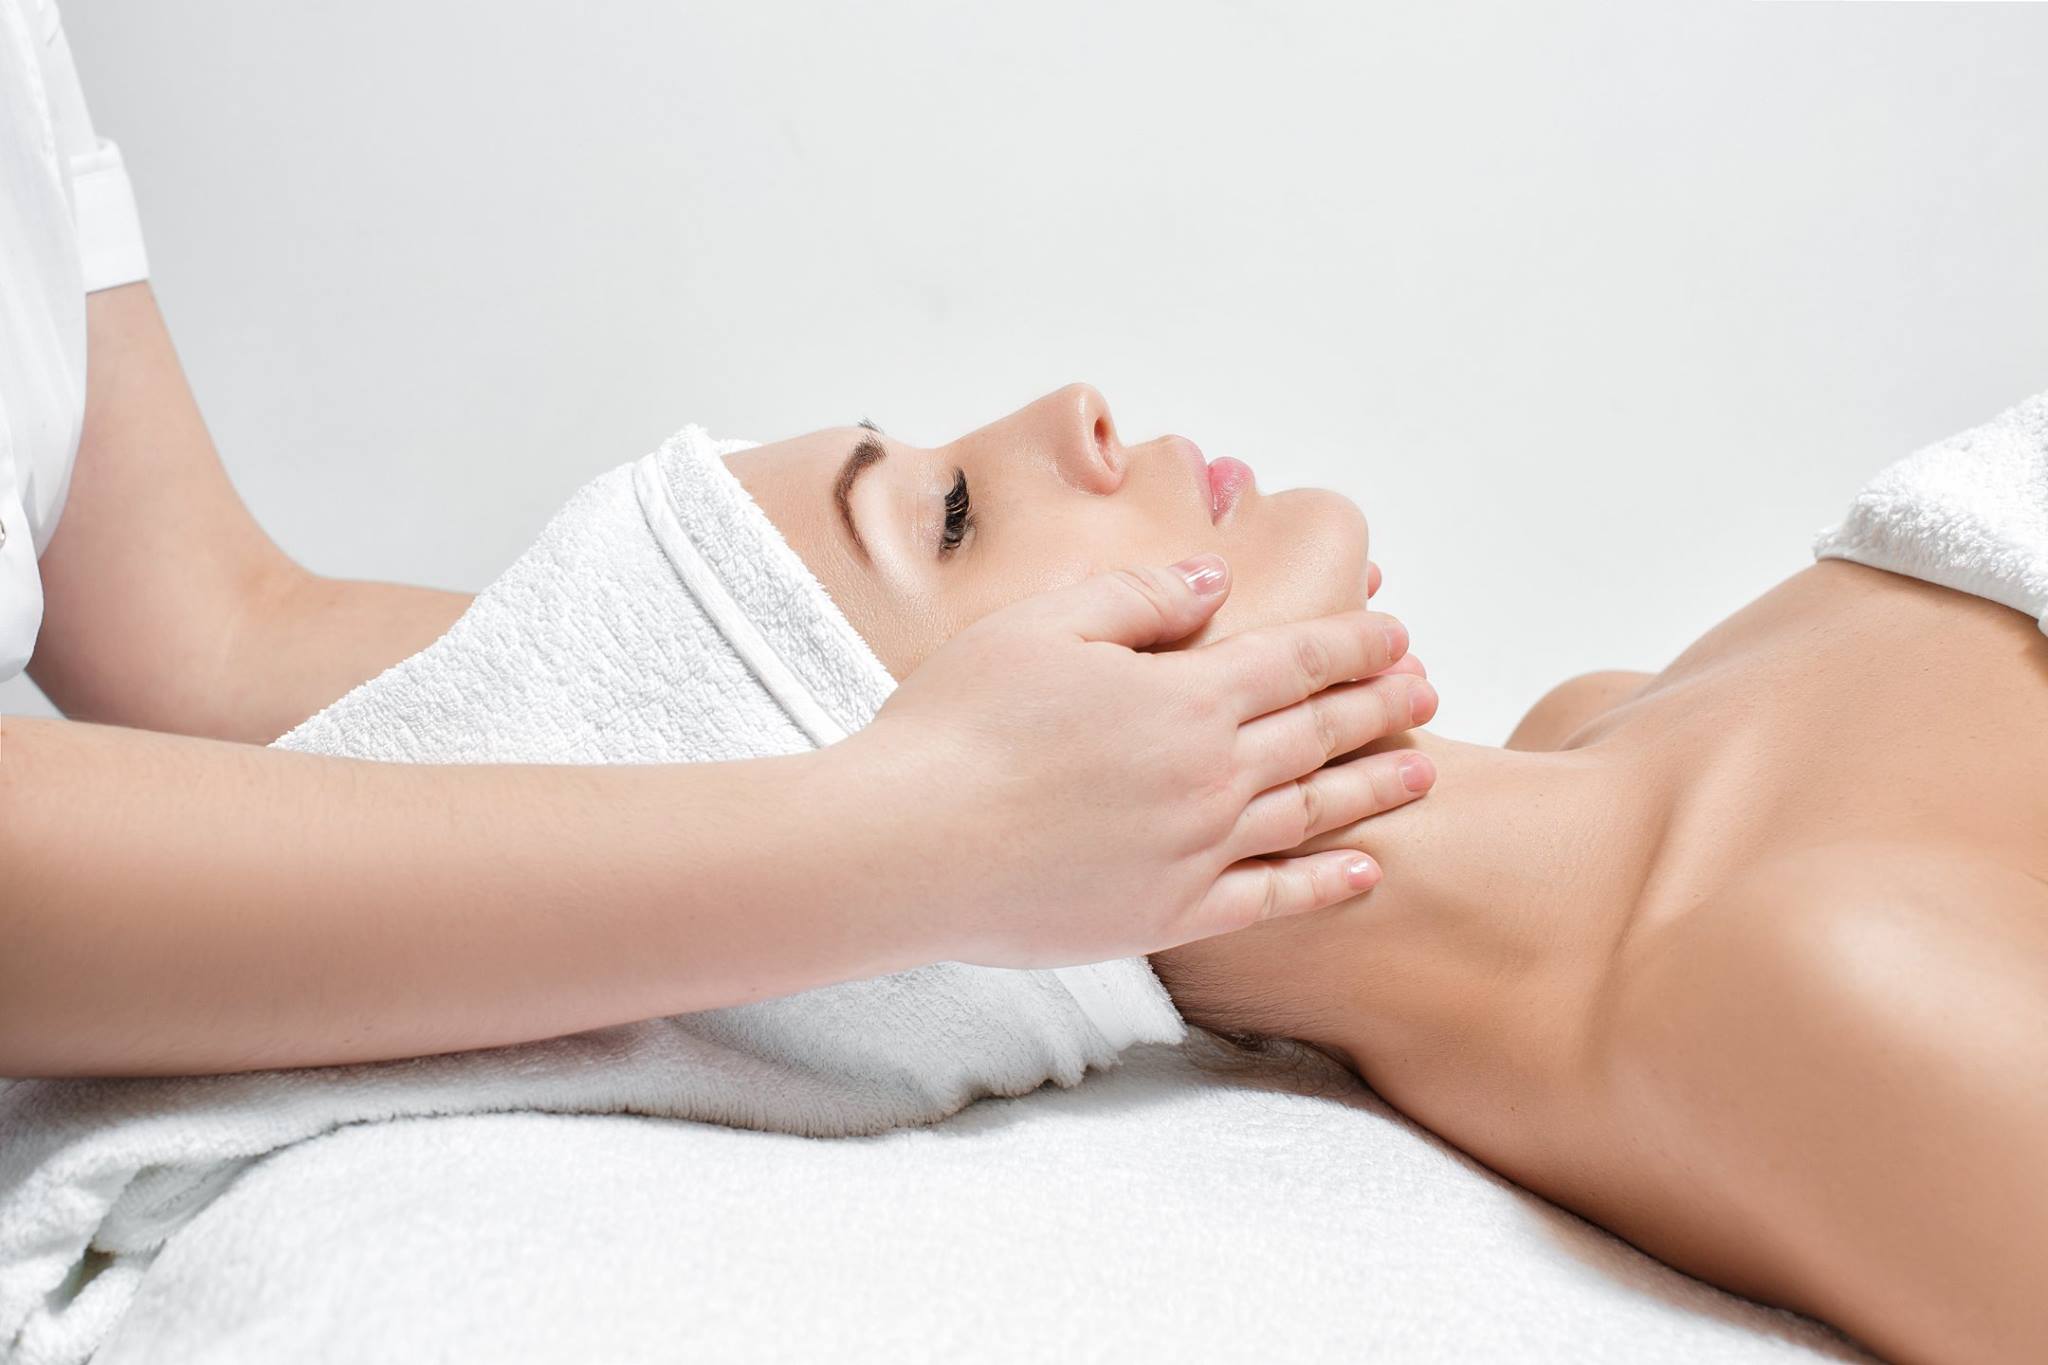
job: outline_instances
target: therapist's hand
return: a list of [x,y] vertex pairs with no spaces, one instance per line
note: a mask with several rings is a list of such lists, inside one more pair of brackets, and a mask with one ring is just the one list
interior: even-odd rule
[[1373,886],[1381,869],[1354,848],[1279,857],[1311,838],[1414,800],[1433,780],[1433,769],[1399,751],[1330,762],[1427,718],[1436,698],[1417,673],[1391,669],[1407,655],[1406,629],[1386,614],[1357,611],[1241,633],[1197,648],[1150,652],[1196,633],[1229,594],[1228,565],[1210,553],[1166,569],[1114,572],[1010,605],[961,631],[906,678],[871,725],[842,744],[868,793],[856,818],[873,822],[876,853],[897,860],[885,880],[909,901],[891,911],[927,918],[914,932],[945,958],[1006,967],[1054,966],[1141,954],[1341,902]]

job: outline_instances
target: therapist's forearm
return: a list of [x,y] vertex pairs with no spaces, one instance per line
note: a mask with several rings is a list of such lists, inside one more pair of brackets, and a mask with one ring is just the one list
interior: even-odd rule
[[149,286],[141,281],[88,296],[88,402],[77,459],[62,516],[39,561],[46,607],[29,673],[58,707],[76,719],[248,742],[266,742],[441,634],[468,603],[460,593],[322,578],[301,567],[264,533],[233,488],[183,372]]
[[586,767],[376,764],[68,722],[0,720],[0,1075],[168,1074],[354,1062],[514,1043],[637,1019],[737,1004],[944,957],[877,914],[871,890],[903,813],[835,750],[744,763]]
[[210,701],[211,723],[205,734],[252,743],[267,743],[360,684],[440,638],[470,604],[470,595],[398,584],[323,578],[291,566],[266,590],[251,596],[248,626],[238,637],[232,662],[221,670],[221,680]]

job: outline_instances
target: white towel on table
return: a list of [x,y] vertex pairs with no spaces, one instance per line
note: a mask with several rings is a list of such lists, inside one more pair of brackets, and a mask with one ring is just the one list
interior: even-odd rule
[[927,1362],[1258,1362],[1419,1365],[1802,1365],[1871,1360],[1821,1326],[1696,1282],[1500,1178],[1398,1116],[1332,1064],[1203,1068],[1203,1046],[1142,1046],[1088,1085],[978,1103],[937,1125],[824,1143],[700,1124],[611,1116],[485,1115],[355,1126],[285,1150],[252,1171],[168,1243],[96,1364],[343,1365],[367,1361],[516,1361],[523,1365],[663,1365],[678,1361],[923,1365]]
[[2048,391],[2023,401],[1984,424],[1925,447],[1889,465],[1856,495],[1846,519],[1821,534],[1813,550],[1817,558],[1841,558],[2000,602],[2033,618],[2048,632]]
[[[1050,1080],[1069,1086],[1134,1043],[1179,1041],[1185,1027],[1145,961],[1133,960],[1046,971],[1006,971],[948,963],[738,1008],[620,1026],[535,1044],[384,1064],[166,1080],[20,1081],[0,1089],[0,1358],[21,1365],[85,1360],[119,1319],[156,1251],[259,1157],[344,1125],[407,1117],[517,1111],[646,1114],[808,1135],[864,1134],[940,1119],[981,1096],[1023,1094]],[[605,474],[578,492],[526,553],[479,597],[442,640],[352,692],[277,742],[285,748],[404,762],[681,762],[764,757],[832,743],[872,719],[894,682],[722,460],[746,442],[716,442],[689,426],[648,457]]]

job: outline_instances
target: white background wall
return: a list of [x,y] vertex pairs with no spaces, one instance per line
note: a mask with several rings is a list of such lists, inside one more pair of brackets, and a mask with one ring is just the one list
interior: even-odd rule
[[[1366,506],[1389,588],[1444,692],[1444,732],[1497,740],[1544,686],[1590,666],[1657,667],[1704,627],[1806,561],[1806,545],[1874,466],[2048,384],[2048,6],[1713,4],[1057,4],[679,4],[68,0],[67,21],[101,130],[122,143],[137,183],[160,297],[234,479],[272,535],[317,570],[478,588],[511,559],[572,487],[689,420],[762,439],[869,415],[908,440],[941,440],[1075,377],[1100,384],[1129,437],[1174,429],[1253,463],[1264,486],[1329,483]],[[23,682],[0,705],[41,709]]]

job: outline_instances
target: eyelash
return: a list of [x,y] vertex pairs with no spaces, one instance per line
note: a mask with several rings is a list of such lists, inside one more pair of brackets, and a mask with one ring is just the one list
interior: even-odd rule
[[954,483],[945,497],[945,519],[939,549],[940,558],[946,558],[959,548],[967,533],[975,524],[964,470],[956,470]]

